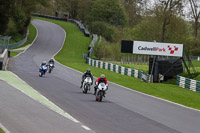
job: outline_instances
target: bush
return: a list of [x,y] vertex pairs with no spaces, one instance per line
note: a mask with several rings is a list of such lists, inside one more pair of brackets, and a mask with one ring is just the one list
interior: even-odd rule
[[8,23],[6,32],[3,34],[7,35],[12,36],[10,42],[10,43],[14,43],[22,40],[24,37],[22,34],[20,34],[14,21],[13,18],[10,18],[9,21],[9,23]]
[[115,38],[117,30],[114,26],[108,25],[106,28],[106,29],[103,34],[103,35],[105,38],[107,40],[111,42],[113,42]]
[[5,33],[7,35],[15,35],[13,34],[17,33],[17,31],[16,24],[15,24],[13,19],[11,17],[8,22],[7,29]]
[[133,28],[131,32],[132,40],[145,41],[154,41],[154,40],[158,41],[160,40],[161,32],[161,25],[160,23],[155,20],[157,19],[150,18],[149,19],[145,19],[140,23]]
[[97,22],[92,22],[91,25],[90,30],[91,28],[91,30],[94,34],[103,35],[103,32],[105,32],[107,25],[105,22],[95,21]]
[[120,44],[118,43],[111,43],[104,41],[103,41],[98,44],[96,44],[94,49],[95,57],[99,59],[120,59],[121,55],[120,50]]
[[0,35],[4,34],[7,28],[8,24],[9,18],[6,16],[0,11],[0,27],[1,31],[0,29]]
[[188,37],[185,42],[185,43],[184,47],[185,45],[185,50],[191,54],[189,55],[198,56],[200,55],[200,39],[198,38],[192,37]]
[[90,28],[92,32],[96,34],[101,35],[108,41],[113,42],[115,38],[117,32],[117,28],[104,22],[96,21],[97,22],[93,22],[91,25],[91,28]]
[[20,34],[24,34],[25,30],[26,32],[27,27],[25,27],[25,23],[27,19],[24,11],[19,7],[15,7],[15,13],[13,15],[13,19],[15,24],[17,28],[17,30]]
[[127,25],[128,21],[127,15],[125,11],[125,9],[121,3],[120,0],[95,0],[92,5],[91,7],[91,11],[89,15],[89,23],[91,22],[98,21],[102,21],[112,25],[114,25],[118,27],[123,27]]

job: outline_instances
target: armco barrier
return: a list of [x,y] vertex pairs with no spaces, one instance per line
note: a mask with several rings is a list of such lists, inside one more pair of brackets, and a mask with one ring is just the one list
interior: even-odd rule
[[119,73],[123,75],[125,75],[133,77],[140,79],[145,82],[149,83],[150,82],[149,78],[150,76],[142,71],[137,70],[129,68],[128,68],[114,64],[106,62],[98,61],[100,60],[95,60],[90,58],[86,58],[86,63],[92,66],[100,68],[109,70],[114,72]]
[[35,13],[31,14],[34,16],[35,16],[47,18],[51,19],[58,20],[66,21],[66,18],[61,18],[48,15],[39,14]]
[[87,38],[88,37],[90,36],[90,33],[86,27],[85,29],[85,27],[80,21],[73,19],[68,19],[69,22],[75,23],[84,34]]
[[24,39],[16,43],[13,43],[8,45],[8,49],[16,48],[17,47],[24,44],[27,40],[27,37],[24,38]]
[[98,39],[98,36],[95,34],[92,35],[92,40],[90,44],[88,49],[89,49],[88,53],[88,57],[91,57],[95,43],[97,43]]
[[191,79],[187,78],[177,75],[177,81],[176,82],[177,86],[179,86],[183,88],[186,88],[193,91],[200,92],[200,81],[198,81]]
[[[7,45],[4,44],[0,45],[0,49],[2,50],[6,49],[10,49],[15,48],[24,44],[27,40],[27,35],[24,39],[18,42],[10,44],[5,44]],[[0,53],[2,52],[1,50]]]
[[5,70],[6,62],[7,64],[8,55],[8,51],[6,48],[1,55],[0,53],[0,70]]

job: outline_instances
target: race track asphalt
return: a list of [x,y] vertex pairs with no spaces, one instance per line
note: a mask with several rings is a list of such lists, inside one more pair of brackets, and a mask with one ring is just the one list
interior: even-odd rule
[[47,22],[39,20],[33,20],[32,23],[38,28],[38,37],[30,48],[20,56],[10,59],[8,69],[13,72],[35,89],[54,103],[65,111],[97,133],[181,133],[199,133],[200,129],[199,125],[200,121],[200,112],[193,110],[171,103],[151,97],[111,83],[109,83],[109,89],[105,99],[100,103],[95,101],[95,98],[92,91],[88,94],[83,94],[79,87],[82,73],[62,65],[56,62],[55,69],[51,74],[47,74],[42,78],[38,76],[38,71],[40,63],[44,60],[48,60],[59,51],[63,44],[65,37],[65,32],[57,25]]

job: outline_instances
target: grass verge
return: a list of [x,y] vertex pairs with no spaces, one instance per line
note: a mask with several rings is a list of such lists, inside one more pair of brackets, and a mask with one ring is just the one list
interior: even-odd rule
[[10,57],[13,57],[19,54],[19,52],[17,52],[11,51],[10,53]]
[[1,128],[0,129],[0,133],[5,133]]
[[163,83],[155,84],[157,83],[151,84],[145,83],[141,81],[138,79],[116,73],[103,69],[102,69],[87,65],[84,58],[83,60],[81,55],[87,53],[87,49],[91,39],[84,36],[74,24],[65,22],[47,19],[44,18],[34,17],[40,19],[55,23],[56,24],[60,25],[66,32],[66,38],[64,46],[62,49],[55,57],[56,60],[65,65],[80,71],[82,72],[86,71],[87,68],[90,68],[93,73],[94,76],[98,77],[103,73],[105,74],[108,80],[121,85],[138,91],[158,97],[193,108],[200,109],[200,103],[199,105],[200,97],[200,93],[193,92],[189,90],[181,88],[175,85],[169,84],[161,84]]

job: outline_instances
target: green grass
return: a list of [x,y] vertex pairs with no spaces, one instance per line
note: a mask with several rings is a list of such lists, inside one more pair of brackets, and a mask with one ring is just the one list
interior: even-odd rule
[[200,61],[192,61],[193,66],[196,68],[196,67],[200,67]]
[[[55,57],[56,60],[65,65],[80,71],[82,72],[86,71],[87,68],[90,68],[94,76],[98,77],[103,73],[105,74],[108,80],[135,90],[148,94],[165,99],[193,108],[200,109],[200,103],[199,105],[200,97],[200,93],[198,93],[185,89],[179,87],[175,85],[169,84],[156,83],[152,84],[145,83],[135,78],[123,75],[106,70],[87,65],[85,62],[85,59],[82,59],[82,54],[87,53],[87,49],[91,39],[84,36],[74,24],[53,20],[41,18],[38,19],[40,19],[52,22],[57,24],[64,28],[66,32],[67,37],[63,48]],[[115,90],[110,90],[110,94],[111,92]]]
[[1,128],[0,129],[0,133],[5,133]]
[[13,57],[19,54],[19,52],[15,52],[11,51],[10,53],[10,57]]

